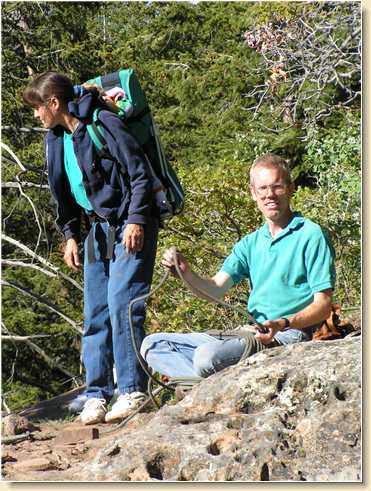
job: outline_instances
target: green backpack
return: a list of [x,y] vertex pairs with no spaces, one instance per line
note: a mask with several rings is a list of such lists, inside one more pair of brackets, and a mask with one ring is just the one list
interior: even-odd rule
[[[125,123],[129,131],[136,139],[143,149],[147,159],[152,176],[153,188],[157,205],[159,209],[161,222],[181,212],[184,206],[184,191],[174,170],[165,157],[158,130],[154,122],[145,94],[133,69],[123,69],[116,72],[101,76],[89,80],[85,83],[100,86],[105,92],[115,88],[121,88],[124,92],[124,97],[116,103],[119,109],[118,115]],[[92,123],[87,125],[87,129],[99,155],[108,158],[112,158],[109,153],[106,142],[104,130],[99,119],[99,113],[105,107],[99,107],[94,110]]]

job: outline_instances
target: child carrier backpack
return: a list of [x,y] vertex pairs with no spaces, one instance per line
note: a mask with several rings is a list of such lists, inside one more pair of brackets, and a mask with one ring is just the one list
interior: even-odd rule
[[[152,116],[145,94],[133,69],[123,69],[116,72],[94,78],[87,81],[84,85],[94,85],[102,88],[105,94],[105,99],[110,99],[110,106],[125,123],[129,131],[136,139],[144,151],[150,168],[155,198],[159,211],[161,223],[182,211],[184,204],[184,191],[174,170],[166,159],[160,139],[159,133]],[[109,151],[107,147],[104,131],[99,119],[99,113],[104,107],[98,107],[94,110],[92,123],[87,125],[87,129],[99,155],[109,157]]]

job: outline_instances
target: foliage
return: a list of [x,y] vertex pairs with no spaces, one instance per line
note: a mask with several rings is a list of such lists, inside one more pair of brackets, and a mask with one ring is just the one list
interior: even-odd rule
[[[296,196],[298,205],[307,216],[318,222],[327,229],[337,252],[337,273],[339,289],[337,295],[340,302],[348,305],[357,304],[361,287],[361,263],[359,259],[361,254],[361,170],[360,166],[361,154],[360,129],[361,129],[360,114],[350,112],[345,115],[342,127],[328,129],[318,128],[310,133],[303,161],[303,168],[312,173],[316,180],[316,187],[310,191],[306,188],[300,188]],[[324,206],[317,206],[320,202]]]
[[[3,140],[19,158],[25,171],[6,150],[2,153],[3,186],[2,215],[3,233],[26,246],[60,270],[54,278],[30,267],[35,264],[56,272],[11,243],[3,239],[3,260],[26,262],[28,267],[4,264],[3,279],[25,287],[39,297],[39,301],[9,286],[3,288],[3,333],[24,336],[48,334],[48,338],[32,339],[56,364],[49,363],[25,342],[3,342],[3,396],[12,410],[71,388],[72,382],[62,368],[79,377],[80,338],[69,323],[41,302],[49,301],[80,326],[82,322],[82,292],[60,273],[82,284],[82,276],[68,271],[62,260],[62,239],[54,223],[54,207],[46,188],[25,185],[44,183],[43,131],[25,131],[36,126],[29,108],[24,106],[21,94],[31,75],[51,68],[68,73],[75,82],[86,80],[98,74],[129,66],[135,69],[145,90],[161,134],[167,155],[176,169],[186,192],[186,207],[183,214],[173,219],[167,228],[161,231],[154,283],[159,281],[163,273],[160,263],[161,253],[168,246],[175,245],[188,257],[199,273],[207,275],[214,273],[237,240],[260,225],[262,220],[249,195],[248,172],[253,158],[271,150],[290,159],[298,188],[294,198],[295,208],[327,228],[336,248],[338,280],[336,298],[346,305],[358,304],[360,297],[360,82],[357,26],[360,21],[359,2],[302,2],[30,2],[4,2],[2,6],[2,110]],[[239,315],[194,297],[174,279],[169,279],[161,291],[148,301],[147,328],[148,332],[230,327],[244,321]],[[350,78],[338,79],[323,81],[319,91],[312,80],[319,65],[307,62],[318,56],[325,63],[331,42],[323,34],[325,26],[338,46],[342,46],[349,33],[355,34],[344,48],[341,59],[356,69]],[[257,34],[273,32],[273,43],[265,49],[249,46],[246,33]],[[249,285],[241,283],[226,299],[232,304],[245,305]],[[272,75],[284,48],[288,55],[281,70],[289,74],[286,79],[280,72],[273,89]],[[307,95],[313,90],[314,107],[331,109],[318,117],[308,110]],[[313,50],[303,32],[303,22],[315,29]],[[299,43],[306,55],[300,67],[295,67],[295,48]],[[286,35],[286,44],[277,43],[276,35]],[[308,77],[301,86],[298,81],[304,72]],[[347,90],[357,94],[352,100]]]

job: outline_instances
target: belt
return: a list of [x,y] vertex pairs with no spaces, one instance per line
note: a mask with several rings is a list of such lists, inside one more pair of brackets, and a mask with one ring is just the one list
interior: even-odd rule
[[[106,258],[110,260],[113,256],[114,245],[116,232],[116,227],[108,223],[107,250]],[[88,262],[91,263],[95,263],[96,261],[95,253],[94,248],[94,228],[95,227],[91,226],[88,236],[87,244]],[[104,223],[108,221],[100,217],[94,213],[87,214],[89,221],[90,225],[93,225],[93,223]]]

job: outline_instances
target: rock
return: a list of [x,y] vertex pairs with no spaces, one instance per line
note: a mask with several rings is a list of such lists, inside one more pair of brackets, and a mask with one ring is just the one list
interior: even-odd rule
[[31,424],[27,418],[16,414],[12,414],[7,416],[2,419],[2,436],[11,436],[20,434],[25,433],[28,431],[33,431],[39,429],[32,424]]
[[149,474],[145,466],[141,466],[134,469],[128,476],[130,481],[150,481],[151,479]]
[[85,441],[99,438],[99,432],[98,428],[90,426],[76,426],[74,427],[65,429],[59,433],[57,435],[55,439],[55,444],[73,444],[81,441]]
[[16,458],[11,452],[7,451],[2,451],[1,456],[1,463],[14,462],[18,461],[17,460]]
[[[3,452],[3,476],[10,480],[75,481],[276,481],[361,482],[360,419],[360,338],[349,338],[344,340],[308,343],[259,353],[242,364],[232,367],[204,380],[186,395],[180,404],[166,406],[156,413],[140,413],[123,427],[113,426],[102,432],[100,439],[73,445],[34,441],[44,433],[30,434],[28,441],[6,447],[14,454],[8,456]],[[81,425],[64,425],[63,430]],[[33,454],[38,458],[29,463]]]
[[12,470],[15,472],[43,471],[58,469],[58,463],[52,459],[43,457],[35,458],[21,461],[16,463],[12,466]]
[[112,442],[98,452],[94,459],[79,469],[80,480],[135,481],[159,480],[168,481],[308,481],[339,482],[343,480],[361,482],[361,351],[360,338],[347,338],[333,341],[303,343],[273,349],[258,353],[244,362],[222,371],[202,381],[179,404],[165,406],[148,422],[115,438],[116,445],[120,447],[120,453],[112,452]]
[[109,456],[117,455],[120,451],[121,450],[120,446],[116,443],[114,443],[110,448],[106,449],[106,455]]

